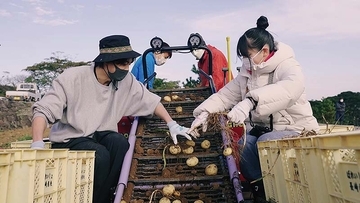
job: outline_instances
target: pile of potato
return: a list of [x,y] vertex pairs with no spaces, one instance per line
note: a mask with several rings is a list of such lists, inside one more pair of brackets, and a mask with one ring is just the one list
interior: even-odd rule
[[181,101],[182,99],[182,98],[175,94],[171,95],[168,95],[163,97],[163,100],[167,102],[176,101]]
[[[180,192],[175,189],[174,185],[170,184],[167,185],[166,185],[162,188],[162,192],[163,196],[159,201],[159,203],[181,203],[181,200],[179,200],[180,194],[181,196]],[[194,201],[194,203],[204,203],[201,199]],[[176,199],[172,201],[171,199]]]
[[[182,147],[179,145],[171,145],[169,148],[169,152],[174,155],[177,155],[181,153],[188,155],[192,154],[194,152],[195,142],[192,140],[188,140],[184,143],[187,144]],[[209,164],[209,165],[205,167],[205,174],[209,176],[216,175],[217,175],[218,169],[216,165],[217,164]],[[199,160],[196,156],[192,156],[188,158],[187,158],[186,162],[187,166],[191,167],[195,167],[199,162]],[[210,141],[209,140],[205,140],[201,142],[200,146],[204,149],[209,149],[211,145]]]

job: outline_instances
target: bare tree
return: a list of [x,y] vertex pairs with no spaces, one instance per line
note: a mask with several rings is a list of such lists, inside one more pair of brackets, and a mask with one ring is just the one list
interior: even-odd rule
[[85,65],[91,63],[89,62],[75,62],[71,61],[69,56],[63,56],[63,52],[54,52],[50,58],[46,58],[43,62],[37,63],[24,69],[26,72],[30,73],[30,76],[26,78],[25,82],[32,82],[37,83],[41,90],[46,90],[50,87],[53,80],[66,69],[70,67]]
[[4,75],[0,77],[0,85],[4,85],[11,86],[15,87],[18,83],[24,82],[25,80],[28,76],[23,74],[14,75],[10,75],[10,73],[6,71],[3,71]]

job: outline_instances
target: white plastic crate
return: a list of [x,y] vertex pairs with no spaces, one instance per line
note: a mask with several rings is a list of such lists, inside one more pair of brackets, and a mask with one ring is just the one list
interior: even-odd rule
[[67,186],[72,192],[67,194],[67,202],[76,203],[81,203],[83,202],[88,203],[92,203],[93,191],[93,183],[95,155],[95,151],[69,151],[68,164],[68,173]]
[[67,162],[68,150],[64,149],[44,150],[20,149],[9,149],[4,152],[14,152],[14,162],[9,174],[7,197],[6,203],[56,203],[66,203],[66,194]]
[[360,131],[347,132],[322,135],[311,137],[305,137],[293,138],[271,141],[259,142],[258,147],[261,167],[264,177],[265,190],[267,199],[273,202],[280,202],[311,203],[315,202],[346,203],[360,202]]
[[5,152],[0,152],[0,201],[1,203],[5,203],[7,198],[7,192],[9,188],[8,186],[9,182],[9,174],[11,169],[14,162],[14,155],[13,153]]

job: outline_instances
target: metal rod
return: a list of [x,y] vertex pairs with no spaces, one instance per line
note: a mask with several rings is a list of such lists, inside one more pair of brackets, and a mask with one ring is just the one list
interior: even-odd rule
[[[150,48],[146,50],[145,51],[142,56],[142,61],[143,69],[144,79],[145,81],[148,77],[147,67],[146,62],[146,55],[151,52],[154,52],[154,49],[152,48]],[[147,83],[146,82],[145,86],[148,87]]]
[[119,179],[117,187],[115,193],[116,193],[114,201],[114,203],[118,203],[120,202],[123,195],[124,190],[127,184],[131,165],[134,152],[135,143],[136,139],[136,132],[138,125],[138,117],[135,117],[129,134],[128,141],[130,145],[130,146],[124,158],[124,159]]
[[205,73],[203,70],[199,69],[199,73],[205,76],[209,81],[210,87],[213,93],[215,93],[217,91],[213,80],[212,76]]
[[229,83],[232,79],[231,65],[230,50],[230,37],[226,37],[227,45],[227,51],[228,67],[228,72],[229,70],[228,75],[228,81]]
[[151,75],[150,76],[150,77],[144,79],[144,83],[143,83],[146,87],[148,83],[148,82],[156,76],[158,74],[155,72]]
[[[136,186],[133,188],[144,190],[158,189],[162,189],[163,187],[167,185],[168,184],[158,184],[154,185],[148,185]],[[188,186],[197,185],[194,183],[186,183],[182,184],[171,184],[175,187],[178,188],[186,186]],[[220,181],[215,181],[213,182],[209,183],[211,184],[221,184],[224,182]]]

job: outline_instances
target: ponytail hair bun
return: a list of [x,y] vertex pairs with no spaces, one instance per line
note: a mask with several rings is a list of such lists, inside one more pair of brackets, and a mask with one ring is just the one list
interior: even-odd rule
[[265,16],[260,16],[257,21],[256,26],[257,24],[257,28],[260,28],[265,30],[269,25],[268,20]]

